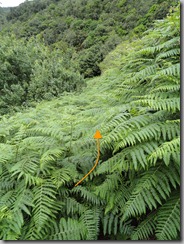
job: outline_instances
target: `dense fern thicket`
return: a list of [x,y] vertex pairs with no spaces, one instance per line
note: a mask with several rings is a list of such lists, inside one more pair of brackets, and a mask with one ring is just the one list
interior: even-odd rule
[[60,49],[64,50],[68,48],[72,49],[74,54],[73,58],[79,65],[80,72],[86,77],[98,76],[101,72],[99,64],[109,52],[115,48],[117,44],[121,43],[123,37],[131,35],[131,32],[135,33],[139,35],[149,27],[152,25],[155,19],[163,19],[166,15],[170,7],[176,5],[177,2],[172,0],[152,0],[142,1],[133,0],[129,1],[125,0],[115,0],[111,1],[107,0],[57,0],[34,0],[32,1],[28,1],[15,8],[11,8],[7,16],[8,22],[4,31],[8,32],[12,31],[18,37],[23,37],[27,39],[33,36],[39,36],[47,45],[51,45]]
[[[103,61],[110,65],[100,77],[88,81],[87,86],[81,94],[75,94],[65,93],[60,99],[56,99],[49,102],[42,102],[33,108],[10,117],[6,116],[1,117],[0,129],[0,237],[4,240],[96,240],[100,239],[117,240],[180,240],[180,88],[180,28],[179,7],[171,10],[170,14],[165,20],[159,21],[147,33],[142,39],[129,43],[124,42]],[[101,131],[103,137],[100,142],[101,152],[99,166],[79,186],[74,187],[75,183],[83,177],[93,166],[97,155],[96,146],[93,136],[97,129]]]

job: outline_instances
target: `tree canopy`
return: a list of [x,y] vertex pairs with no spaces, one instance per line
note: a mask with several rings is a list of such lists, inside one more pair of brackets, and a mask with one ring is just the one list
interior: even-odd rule
[[72,48],[76,51],[73,57],[76,61],[78,61],[80,73],[89,78],[94,76],[98,76],[101,72],[99,64],[105,57],[112,50],[128,35],[128,39],[131,35],[141,35],[146,30],[153,25],[154,19],[163,19],[168,13],[170,6],[174,6],[178,3],[173,0],[162,1],[158,0],[147,0],[146,5],[144,0],[139,1],[135,0],[128,1],[126,0],[115,0],[111,1],[107,0],[58,0],[34,0],[32,1],[28,1],[15,8],[11,8],[7,15],[8,22],[5,29],[2,30],[6,32],[12,31],[18,37],[23,37],[27,39],[33,36],[39,36],[47,45],[51,45],[60,49]]

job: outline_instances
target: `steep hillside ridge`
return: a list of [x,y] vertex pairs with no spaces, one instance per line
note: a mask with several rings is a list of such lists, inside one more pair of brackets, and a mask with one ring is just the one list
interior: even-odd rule
[[91,77],[99,75],[101,72],[99,64],[111,50],[113,50],[122,40],[126,36],[130,37],[132,32],[141,35],[148,27],[152,26],[155,19],[161,19],[165,17],[168,12],[170,7],[176,5],[176,1],[170,0],[165,1],[161,0],[152,0],[142,1],[133,0],[129,1],[125,0],[115,0],[111,1],[107,0],[56,0],[36,0],[32,1],[28,1],[15,8],[11,8],[7,16],[8,23],[7,30],[15,33],[17,37],[24,37],[28,39],[33,36],[39,35],[40,38],[48,45],[52,45],[57,48],[64,50],[70,47],[73,51],[73,58],[78,61],[80,72],[86,77]]

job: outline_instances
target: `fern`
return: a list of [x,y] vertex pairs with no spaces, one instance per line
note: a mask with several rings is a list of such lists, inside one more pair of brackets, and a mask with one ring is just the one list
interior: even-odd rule
[[102,201],[92,192],[87,190],[87,189],[79,185],[80,186],[78,186],[74,188],[73,188],[71,192],[80,196],[80,197],[88,202],[93,204],[94,205],[100,205]]
[[[175,179],[174,181],[174,185],[178,184],[179,182],[179,176],[177,172],[178,171],[172,171],[172,173],[169,171],[165,171],[165,168],[159,166],[155,168],[150,168],[147,172],[143,173],[137,184],[135,184],[135,186],[128,201],[127,201],[123,210],[123,220],[126,220],[128,217],[133,216],[138,216],[142,214],[146,214],[146,210],[147,208],[151,210],[156,209],[159,204],[162,204],[163,199],[167,199],[168,196],[170,196],[171,190],[171,185],[173,185],[173,179]],[[170,174],[172,174],[172,180],[170,180]]]
[[76,213],[80,215],[86,211],[87,209],[87,207],[81,203],[78,202],[75,198],[67,197],[65,201],[65,207],[67,215],[71,215],[70,214],[72,215],[76,214]]
[[98,235],[99,231],[100,211],[99,213],[98,209],[95,209],[91,210],[86,210],[82,216],[81,217],[81,222],[82,220],[87,230],[86,237],[85,239],[88,240],[97,240]]
[[172,57],[171,58],[175,57],[173,56],[178,56],[179,58],[180,53],[180,49],[179,48],[176,48],[172,49],[168,51],[161,53],[157,56],[156,60],[168,58]]
[[134,227],[131,225],[131,221],[123,222],[120,217],[121,216],[115,215],[112,213],[108,213],[110,214],[106,214],[103,218],[103,231],[104,235],[117,235],[117,233],[120,233],[120,236],[124,238],[122,239],[127,239],[124,237],[129,236],[130,236],[132,232]]
[[153,237],[156,227],[155,214],[150,214],[147,218],[140,223],[139,224],[136,228],[131,235],[131,240],[148,240],[152,235]]
[[163,110],[174,113],[179,111],[180,109],[180,99],[177,97],[162,99],[161,98],[157,100],[150,98],[150,99],[148,98],[144,99],[144,97],[143,98],[134,102],[134,103],[139,104],[141,104],[145,106],[148,106],[149,108],[157,111],[158,110]]
[[33,213],[33,220],[35,224],[35,226],[37,226],[38,231],[42,229],[42,227],[46,224],[49,219],[49,218],[53,217],[54,218],[59,208],[59,207],[55,199],[56,199],[56,191],[55,186],[52,184],[53,183],[48,181],[43,183],[39,186],[34,187],[33,191],[34,195],[33,204],[34,204]]
[[163,143],[160,147],[155,150],[155,152],[154,152],[150,155],[149,160],[153,163],[151,164],[155,164],[158,159],[163,159],[164,163],[167,165],[168,165],[172,162],[172,158],[177,164],[180,164],[180,157],[179,153],[180,143],[180,138],[176,138],[168,142]]
[[180,64],[178,63],[176,64],[169,66],[171,67],[166,68],[159,72],[161,76],[162,75],[175,76],[179,75],[178,76],[181,74],[180,73]]
[[138,130],[130,130],[124,138],[122,138],[121,142],[117,144],[114,150],[114,152],[118,151],[118,150],[126,147],[127,146],[132,146],[145,141],[150,140],[155,138],[156,139],[158,138],[159,126],[157,123],[152,123],[149,125],[145,126]]
[[180,230],[180,201],[179,194],[174,194],[176,195],[171,196],[169,200],[162,206],[159,208],[157,216],[156,236],[158,240],[177,240],[178,238],[178,234]]
[[17,175],[18,175],[17,178],[19,179],[23,176],[27,174],[34,175],[37,170],[37,162],[35,162],[35,159],[30,157],[30,156],[25,155],[22,159],[11,168],[12,176]]
[[99,185],[101,186],[96,187],[96,191],[95,191],[97,195],[98,195],[103,199],[105,199],[108,194],[112,191],[112,192],[116,189],[117,189],[119,184],[121,181],[121,176],[116,173],[113,174],[108,176],[102,184]]
[[[4,221],[6,224],[4,227],[3,233],[1,233],[2,237],[2,239],[7,240],[9,240],[10,236],[11,235],[11,238],[16,239],[20,236],[22,228],[24,224],[24,216],[25,214],[30,216],[31,215],[30,208],[33,207],[33,196],[32,192],[28,189],[25,188],[24,183],[25,182],[21,182],[19,186],[16,190],[13,190],[8,192],[2,197],[0,202],[0,206],[2,213],[2,214],[6,214],[6,220]],[[9,229],[11,234],[7,235],[6,234],[6,230],[9,234]]]
[[84,241],[85,233],[85,227],[82,223],[77,220],[73,219],[75,220],[69,218],[66,220],[63,218],[61,218],[58,226],[55,225],[55,228],[54,233],[52,233],[49,239],[52,240],[73,240],[71,241],[75,240],[79,240],[83,239]]

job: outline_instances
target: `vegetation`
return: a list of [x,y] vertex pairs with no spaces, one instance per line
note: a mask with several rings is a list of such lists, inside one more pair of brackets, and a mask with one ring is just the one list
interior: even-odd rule
[[9,8],[1,8],[0,6],[0,32],[2,30],[4,25],[5,25],[7,21],[6,17],[8,12],[9,12]]
[[40,101],[44,99],[50,100],[54,97],[61,95],[65,91],[70,92],[68,91],[80,90],[80,88],[84,83],[83,77],[79,73],[76,65],[72,60],[67,57],[71,55],[69,52],[65,52],[65,53],[58,49],[52,50],[47,47],[38,40],[39,39],[32,38],[28,41],[17,39],[13,36],[9,35],[10,36],[1,36],[0,65],[0,103],[1,107],[0,112],[1,114],[9,112],[19,108],[21,106],[29,106],[36,101]]
[[[73,89],[75,85],[82,84],[81,76],[77,73],[78,81],[75,77],[79,65],[66,56],[70,54],[69,50],[61,54],[61,49],[53,49],[52,56],[49,51],[51,47],[45,47],[40,40],[33,38],[23,45],[13,37],[5,37],[3,46],[5,62],[1,61],[6,66],[4,70],[8,72],[8,67],[13,68],[12,63],[8,66],[7,62],[13,59],[23,72],[18,72],[16,76],[11,70],[6,76],[14,75],[7,83],[11,89],[11,81],[18,85],[15,95],[24,90],[24,83],[28,83],[27,96],[32,102],[34,94],[42,94],[36,86],[43,87],[43,96],[51,96],[52,101],[42,101],[34,107],[12,114],[1,115],[0,129],[0,238],[4,240],[180,240],[180,234],[180,15],[179,3],[177,7],[172,7],[168,16],[164,20],[156,21],[153,27],[140,38],[124,41],[118,45],[116,49],[109,53],[99,66],[102,71],[102,75],[85,81],[86,85],[82,90],[71,92],[66,89],[59,91],[60,97],[52,99],[54,85],[44,89],[45,85],[50,83],[50,79],[57,83],[69,74],[62,84],[67,87],[69,80]],[[97,155],[95,142],[93,135],[97,129],[101,131],[100,149],[101,153],[99,165],[79,186],[73,187],[93,166]],[[1,103],[8,104],[5,92]],[[21,59],[12,54],[14,49]],[[12,99],[12,104],[18,100],[19,96]],[[52,73],[56,69],[57,77]]]
[[79,71],[85,78],[88,77],[98,76],[101,72],[99,64],[111,50],[115,48],[117,44],[121,43],[123,37],[131,32],[136,33],[139,35],[149,27],[152,25],[154,20],[164,18],[168,12],[171,5],[173,6],[177,4],[177,2],[173,0],[147,0],[146,5],[144,0],[139,1],[135,0],[128,1],[124,0],[115,0],[111,1],[107,0],[62,0],[58,1],[54,0],[38,0],[34,1],[27,1],[19,6],[18,8],[11,8],[7,16],[8,23],[7,27],[7,31],[11,30],[15,33],[17,37],[23,37],[29,39],[30,37],[39,35],[42,40],[43,38],[44,43],[64,50],[67,48],[73,48],[76,52],[72,59],[79,62]]

